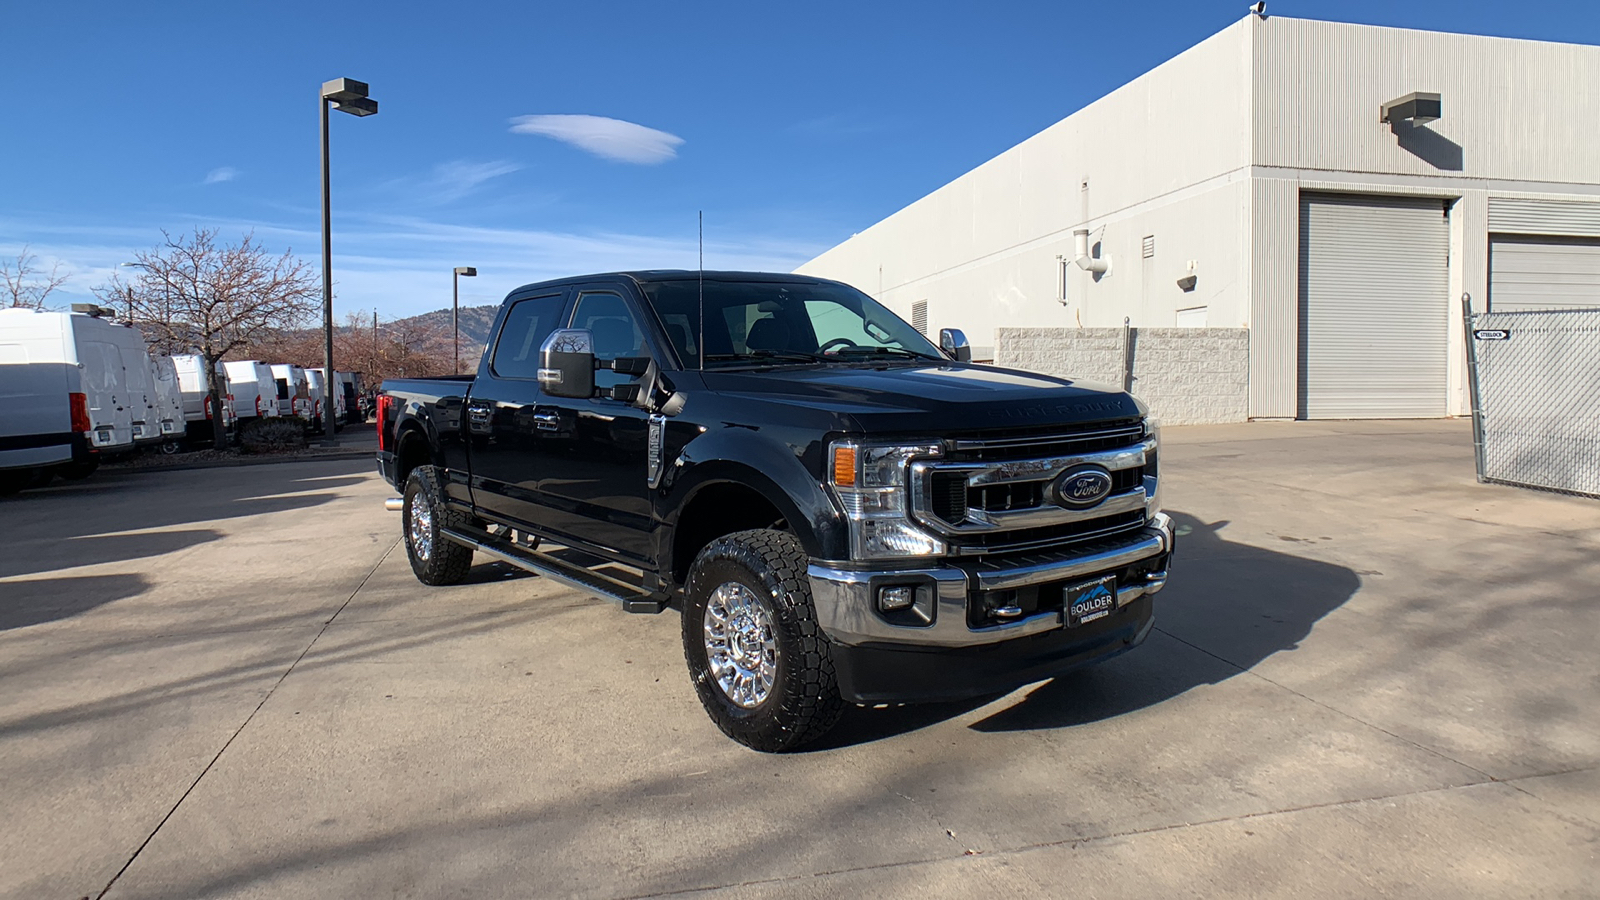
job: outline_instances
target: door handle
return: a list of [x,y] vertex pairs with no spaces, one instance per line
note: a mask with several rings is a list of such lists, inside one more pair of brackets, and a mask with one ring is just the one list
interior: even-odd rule
[[470,420],[475,423],[486,423],[491,419],[492,412],[489,408],[480,406],[468,407],[468,415]]
[[536,412],[533,417],[537,429],[543,431],[558,431],[560,423],[560,416],[558,412]]

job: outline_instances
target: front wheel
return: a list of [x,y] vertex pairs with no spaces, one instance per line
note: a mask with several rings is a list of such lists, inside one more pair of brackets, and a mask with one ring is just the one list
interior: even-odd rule
[[471,549],[448,539],[442,533],[443,528],[464,524],[465,515],[446,507],[437,469],[432,466],[419,466],[411,471],[405,486],[402,511],[402,529],[408,557],[415,576],[422,583],[434,586],[456,584],[463,580],[470,569],[473,553]]
[[817,623],[807,572],[807,555],[794,535],[771,530],[751,530],[728,535],[707,546],[697,557],[689,576],[682,623],[685,658],[700,700],[714,722],[727,736],[756,750],[779,753],[818,739],[833,727],[844,710],[827,641]]

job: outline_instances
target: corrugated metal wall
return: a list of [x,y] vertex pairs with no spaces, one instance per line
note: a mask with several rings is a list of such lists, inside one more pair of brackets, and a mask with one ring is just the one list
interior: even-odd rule
[[[1271,17],[1256,26],[1254,164],[1331,171],[1507,179],[1523,182],[1592,183],[1600,169],[1595,90],[1600,81],[1600,47]],[[1380,105],[1417,90],[1441,93],[1443,117],[1422,127],[1380,125]]]

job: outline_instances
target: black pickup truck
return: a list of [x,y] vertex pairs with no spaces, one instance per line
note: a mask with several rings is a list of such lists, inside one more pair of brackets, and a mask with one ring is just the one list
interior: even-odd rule
[[378,399],[379,469],[404,494],[387,505],[402,512],[405,547],[419,581],[444,586],[465,577],[475,551],[616,600],[632,613],[681,608],[684,653],[696,691],[712,719],[728,736],[758,750],[785,751],[817,738],[834,725],[845,706],[970,698],[998,693],[1115,655],[1140,643],[1152,625],[1152,595],[1163,587],[1174,546],[1173,523],[1159,511],[1158,430],[1141,403],[1123,391],[973,363],[962,333],[946,328],[938,346],[867,295],[842,283],[804,276],[726,272],[647,271],[563,279],[519,287],[505,299],[475,378],[388,380]]

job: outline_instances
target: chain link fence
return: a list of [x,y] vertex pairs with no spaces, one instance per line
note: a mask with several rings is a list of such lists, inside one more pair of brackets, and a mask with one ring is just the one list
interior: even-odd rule
[[1589,309],[1466,314],[1466,323],[1478,480],[1600,497],[1600,310]]

